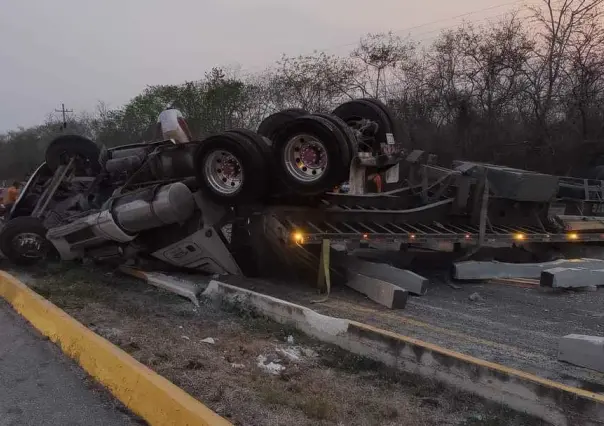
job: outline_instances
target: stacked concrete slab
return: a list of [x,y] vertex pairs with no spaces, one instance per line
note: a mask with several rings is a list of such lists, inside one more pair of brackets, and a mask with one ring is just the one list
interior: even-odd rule
[[572,334],[560,338],[558,359],[575,365],[595,370],[604,373],[604,337]]
[[560,288],[580,288],[604,286],[604,266],[600,266],[601,269],[587,268],[583,267],[569,268],[560,267],[542,271],[540,279],[540,285],[545,287]]
[[540,263],[510,263],[469,261],[454,263],[453,278],[460,280],[520,279],[527,278],[540,279],[540,286],[554,288],[596,288],[604,285],[604,261],[599,259],[572,259]]
[[334,262],[346,269],[348,277],[346,285],[363,294],[375,302],[392,309],[400,309],[405,306],[408,294],[423,295],[427,292],[428,279],[410,271],[397,268],[387,264],[375,263],[362,260],[354,256],[338,253],[333,258]]
[[532,263],[513,263],[473,261],[458,262],[453,265],[453,278],[460,280],[484,280],[502,278],[530,278],[539,279],[543,271],[551,270],[557,268],[604,269],[604,261],[599,259],[584,259],[557,260],[552,262]]

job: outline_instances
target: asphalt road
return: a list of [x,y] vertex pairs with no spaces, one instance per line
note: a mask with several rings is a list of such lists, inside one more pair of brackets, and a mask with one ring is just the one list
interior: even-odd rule
[[62,354],[58,348],[40,335],[5,302],[0,299],[0,426],[17,425],[70,426],[81,425],[92,426],[137,425],[131,416],[117,409],[117,404],[107,392],[94,382],[74,363]]

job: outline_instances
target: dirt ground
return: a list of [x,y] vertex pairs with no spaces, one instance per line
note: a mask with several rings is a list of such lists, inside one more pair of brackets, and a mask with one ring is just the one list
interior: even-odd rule
[[448,425],[467,426],[540,425],[545,423],[434,382],[388,369],[381,365],[320,343],[275,323],[225,306],[217,306],[205,301],[197,310],[190,302],[136,280],[105,269],[75,268],[69,265],[47,265],[45,269],[11,270],[13,274],[93,330],[103,336],[237,425]]

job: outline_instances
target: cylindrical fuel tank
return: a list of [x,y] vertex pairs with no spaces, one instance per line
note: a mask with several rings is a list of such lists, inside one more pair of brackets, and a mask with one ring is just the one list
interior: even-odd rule
[[194,155],[197,145],[192,143],[186,143],[173,146],[163,151],[156,156],[152,162],[151,166],[153,173],[157,179],[164,179],[183,178],[195,175],[194,166]]
[[112,174],[123,173],[127,172],[128,173],[133,172],[138,169],[141,165],[143,160],[138,156],[134,155],[132,156],[128,156],[112,159],[106,161],[105,166],[106,171]]
[[142,147],[132,148],[118,149],[112,150],[110,158],[115,159],[134,156],[138,157],[143,161],[146,156],[150,148]]
[[165,225],[186,221],[193,214],[195,203],[192,192],[181,181],[163,186],[157,189],[149,188],[139,192],[127,195],[119,199],[113,204],[112,213],[118,225],[125,231],[131,234]]

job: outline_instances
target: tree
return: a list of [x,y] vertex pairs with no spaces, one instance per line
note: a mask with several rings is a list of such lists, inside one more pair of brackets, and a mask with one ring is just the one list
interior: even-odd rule
[[205,126],[205,130],[212,132],[219,131],[234,127],[240,127],[242,113],[241,115],[240,107],[245,104],[249,93],[247,92],[245,83],[233,77],[227,77],[224,70],[220,68],[213,68],[210,72],[206,73],[202,96],[204,106]]
[[299,107],[310,111],[327,112],[331,110],[337,102],[351,98],[353,94],[362,88],[355,79],[356,70],[353,64],[345,58],[339,58],[320,51],[311,55],[294,57],[283,56],[274,69],[270,74],[270,80],[271,98],[274,104],[274,110],[286,108]]
[[[388,33],[369,34],[360,40],[359,46],[351,53],[351,57],[360,63],[360,73],[367,84],[369,82],[370,89],[364,87],[364,91],[371,94],[374,98],[388,97],[387,76],[387,72],[403,66],[405,62],[409,61],[413,54],[416,48],[416,44],[408,40],[404,40],[390,32]],[[359,88],[366,85],[359,84]]]
[[548,143],[553,152],[551,136],[549,129],[551,122],[559,118],[556,110],[558,95],[563,92],[566,82],[565,68],[568,64],[569,54],[578,37],[602,17],[600,7],[604,0],[564,0],[560,1],[546,0],[541,0],[541,6],[529,6],[535,25],[535,29],[538,41],[534,50],[534,56],[527,62],[525,75],[529,83],[526,92],[532,104],[532,111],[538,131],[537,138],[540,143]]

